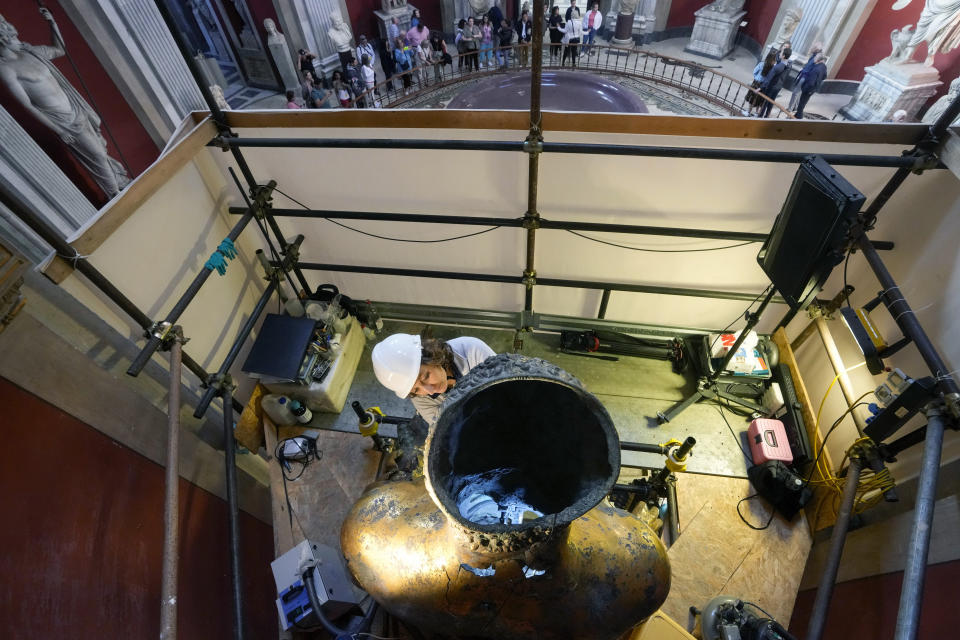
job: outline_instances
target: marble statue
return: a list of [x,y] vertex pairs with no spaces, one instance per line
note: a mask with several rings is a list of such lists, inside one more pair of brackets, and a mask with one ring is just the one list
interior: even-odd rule
[[618,14],[625,15],[629,16],[634,15],[638,4],[639,0],[619,0]]
[[[927,66],[933,66],[934,58],[937,53],[947,53],[960,46],[960,0],[926,0],[915,30],[909,45],[915,48],[922,42],[926,42],[928,47],[927,57],[923,63]],[[901,10],[910,4],[913,0],[897,0],[892,7],[895,10]]]
[[53,42],[50,46],[25,44],[19,40],[16,28],[0,16],[0,79],[14,97],[41,122],[55,132],[94,179],[108,197],[112,197],[130,182],[124,167],[107,153],[106,142],[100,131],[100,119],[97,114],[59,71],[50,60],[65,55],[65,44],[55,21],[48,9],[40,8],[40,15],[49,22]]
[[799,7],[794,6],[787,10],[782,21],[780,28],[777,33],[773,46],[774,49],[779,50],[785,43],[791,39],[799,24],[803,15],[803,10]]
[[479,16],[486,15],[491,7],[491,0],[467,0],[471,10],[471,14],[475,17]]
[[343,70],[345,71],[353,56],[352,51],[352,33],[350,28],[344,21],[339,12],[331,12],[331,27],[328,29],[327,34],[337,51]]
[[[947,108],[960,94],[960,76],[951,82],[948,93],[942,96],[927,110],[922,119],[923,123],[933,124]],[[956,124],[960,117],[953,122]]]
[[912,62],[912,57],[917,45],[910,44],[915,34],[911,24],[899,29],[894,29],[891,33],[891,44],[892,50],[889,56],[880,61],[892,64],[907,64]]
[[267,18],[263,22],[267,37],[267,46],[278,70],[286,90],[296,90],[300,84],[287,43],[285,36],[278,31],[274,20]]

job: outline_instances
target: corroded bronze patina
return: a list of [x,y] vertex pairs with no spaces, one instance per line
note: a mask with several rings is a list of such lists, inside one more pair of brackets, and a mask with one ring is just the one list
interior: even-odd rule
[[[466,638],[529,639],[615,639],[655,611],[666,598],[671,574],[663,545],[645,522],[603,500],[619,475],[619,443],[610,416],[574,377],[545,361],[504,353],[473,369],[448,396],[444,411],[426,442],[426,478],[375,485],[358,501],[344,523],[340,544],[356,580],[387,610],[429,635]],[[474,521],[475,514],[463,506],[476,494],[502,508],[501,521],[522,512],[522,522]]]

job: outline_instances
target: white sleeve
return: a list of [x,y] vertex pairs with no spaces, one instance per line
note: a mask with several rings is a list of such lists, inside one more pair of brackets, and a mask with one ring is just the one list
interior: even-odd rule
[[480,339],[468,336],[449,340],[448,343],[453,351],[466,360],[468,368],[471,369],[490,357],[496,355],[496,352]]

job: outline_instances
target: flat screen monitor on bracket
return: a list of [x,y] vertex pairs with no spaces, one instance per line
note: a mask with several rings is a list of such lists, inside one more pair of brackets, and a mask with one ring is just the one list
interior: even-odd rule
[[757,256],[758,263],[787,303],[794,311],[806,308],[819,292],[835,266],[844,260],[850,230],[866,198],[822,158],[814,155],[805,159],[797,171],[785,202],[768,237]]

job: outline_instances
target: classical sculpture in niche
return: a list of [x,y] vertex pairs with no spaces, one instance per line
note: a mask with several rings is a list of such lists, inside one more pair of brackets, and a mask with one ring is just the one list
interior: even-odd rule
[[107,153],[106,142],[100,131],[100,119],[97,114],[50,61],[65,54],[64,41],[50,11],[41,7],[40,13],[50,24],[52,39],[51,46],[35,46],[19,41],[17,29],[0,15],[0,79],[14,97],[41,122],[55,132],[94,179],[107,196],[111,197],[130,182],[124,167]]
[[[924,62],[925,66],[933,66],[934,58],[937,53],[946,53],[960,46],[960,0],[926,0],[924,7],[909,45],[915,48],[922,42],[926,42],[928,47],[927,56]],[[900,10],[908,6],[913,0],[897,0],[892,7],[895,10]]]
[[[928,110],[923,116],[922,121],[929,124],[934,123],[947,108],[960,94],[960,76],[951,82],[948,93],[940,97]],[[953,124],[957,123],[956,119]]]
[[618,13],[621,15],[631,16],[635,14],[638,3],[639,0],[620,0],[619,2]]
[[912,62],[912,57],[917,45],[910,44],[916,33],[911,25],[907,25],[900,29],[894,29],[891,33],[891,45],[892,49],[891,54],[881,61],[893,64],[907,64]]
[[331,27],[328,29],[327,34],[338,52],[349,52],[351,49],[352,33],[350,28],[344,21],[342,17],[339,13],[331,13]]
[[794,6],[787,10],[782,21],[781,25],[774,42],[774,48],[779,49],[785,43],[791,39],[799,24],[803,16],[803,12],[801,8]]

